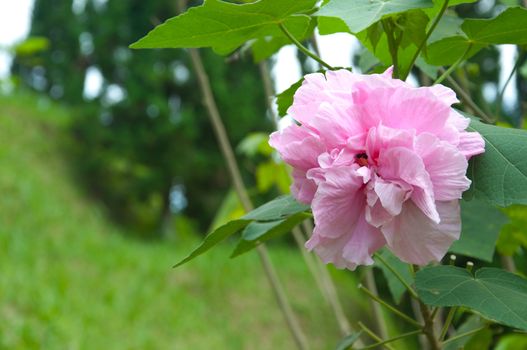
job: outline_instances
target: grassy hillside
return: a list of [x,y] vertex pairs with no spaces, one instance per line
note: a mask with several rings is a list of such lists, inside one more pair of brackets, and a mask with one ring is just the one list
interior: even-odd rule
[[[165,242],[147,243],[128,238],[125,233],[108,223],[96,206],[85,199],[69,177],[68,167],[60,152],[65,140],[64,125],[68,123],[69,113],[44,101],[28,96],[0,97],[0,349],[290,349],[294,346],[289,338],[285,324],[264,278],[256,255],[251,253],[234,261],[226,259],[231,247],[223,246],[179,269],[171,269],[172,264],[189,250],[195,241],[178,244]],[[339,337],[334,319],[321,298],[298,253],[284,248],[273,248],[271,256],[279,268],[296,312],[301,318],[314,349],[332,348]]]

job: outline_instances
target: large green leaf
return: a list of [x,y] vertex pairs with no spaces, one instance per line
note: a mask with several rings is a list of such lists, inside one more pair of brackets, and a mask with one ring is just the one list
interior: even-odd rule
[[277,98],[276,100],[278,111],[279,116],[286,116],[288,108],[292,105],[296,91],[302,84],[305,78],[302,78],[293,84],[288,88],[276,96]]
[[492,261],[496,243],[501,227],[508,222],[508,217],[495,207],[483,201],[475,200],[470,201],[461,201],[462,230],[460,239],[451,246],[450,251],[451,252],[491,262]]
[[[400,303],[403,296],[406,291],[406,287],[401,283],[398,277],[376,256],[374,257],[375,265],[381,269],[388,283],[388,287],[393,298],[396,303]],[[386,249],[383,249],[381,253],[379,254],[381,258],[395,270],[404,280],[408,285],[413,285],[414,280],[408,265],[400,260],[392,253]]]
[[466,193],[466,198],[474,197],[483,199],[499,206],[507,206],[513,204],[527,204],[527,152],[527,131],[518,129],[506,128],[484,124],[473,119],[467,130],[480,132],[485,141],[485,153],[471,159],[467,173],[472,182],[471,188]]
[[204,253],[225,239],[241,230],[251,222],[250,220],[236,220],[226,223],[228,224],[223,225],[206,236],[206,237],[199,246],[195,249],[186,257],[176,264],[174,267],[177,267],[186,263],[198,256]]
[[[374,49],[373,44],[367,35],[367,31],[362,31],[356,35],[360,42],[386,66],[392,65],[392,59],[389,48],[387,37],[385,33],[382,33]],[[416,45],[412,44],[405,47],[400,46],[398,50],[398,65],[400,70],[399,75],[403,76],[407,74],[407,70],[417,49]],[[400,32],[403,37],[408,33]]]
[[[259,62],[268,58],[279,51],[283,46],[287,45],[292,44],[291,40],[287,37],[283,35],[279,36],[269,36],[249,41],[247,47],[251,49],[254,62]],[[312,36],[316,25],[316,21],[314,18],[310,18],[310,24],[306,28],[303,34],[295,37],[300,41],[306,40]]]
[[[296,202],[292,196],[281,196],[259,207],[248,213],[240,219],[231,221],[219,227],[206,236],[202,243],[186,257],[175,265],[175,267],[179,266],[187,262],[204,253],[222,241],[241,230],[254,221],[271,222],[267,225],[263,225],[268,229],[263,231],[261,225],[256,233],[248,234],[248,238],[256,239],[255,235],[265,235],[269,230],[276,229],[274,223],[283,224],[282,229],[286,229],[294,220],[295,224],[301,221],[301,217],[305,218],[307,214],[303,213],[310,207],[303,204]],[[292,228],[291,226],[286,232]]]
[[296,37],[303,37],[310,24],[310,17],[299,13],[306,12],[314,6],[316,0],[263,0],[252,3],[242,4],[234,4],[219,0],[206,0],[203,5],[191,8],[186,12],[176,17],[170,19],[155,28],[144,37],[132,45],[131,48],[178,48],[201,47],[212,47],[215,52],[222,54],[228,54],[249,40],[261,38],[268,36],[279,37],[284,36],[278,25],[282,23]]
[[449,306],[461,306],[469,308],[479,313],[486,318],[511,327],[527,330],[527,280],[498,268],[483,268],[478,270],[474,277],[467,269],[451,266],[435,266],[422,269],[416,275],[416,287],[419,297],[428,305],[444,307]]
[[356,0],[352,1],[346,0],[332,0],[315,13],[315,16],[328,17],[335,17],[341,19],[347,26],[352,33],[356,33],[360,32],[381,19],[386,16],[407,11],[413,9],[432,7],[433,4],[432,0]]
[[238,256],[255,248],[262,243],[266,241],[280,236],[289,232],[298,224],[310,216],[308,213],[301,212],[284,219],[273,221],[258,222],[258,221],[251,222],[244,230],[241,238],[231,256],[233,258]]
[[310,206],[297,202],[291,195],[284,195],[277,198],[257,208],[244,216],[243,219],[248,219],[260,221],[274,221],[285,218],[292,215],[308,210]]
[[427,49],[427,58],[430,63],[438,65],[447,65],[452,64],[461,57],[471,47],[469,52],[467,53],[466,58],[470,57],[486,46],[493,44],[510,44],[523,45],[527,44],[527,27],[525,24],[527,21],[527,9],[519,7],[511,7],[492,19],[467,19],[461,26],[463,33],[443,38],[430,44]]

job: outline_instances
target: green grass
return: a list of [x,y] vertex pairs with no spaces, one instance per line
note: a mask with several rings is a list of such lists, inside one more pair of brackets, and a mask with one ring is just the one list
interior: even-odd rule
[[[294,348],[282,316],[277,307],[255,254],[249,253],[235,260],[226,258],[232,246],[225,244],[185,266],[174,270],[170,267],[197,242],[143,242],[127,237],[125,232],[109,223],[96,205],[85,198],[71,179],[67,163],[61,155],[61,147],[67,144],[64,131],[70,117],[68,111],[30,96],[0,97],[0,349],[289,349]],[[271,253],[291,300],[314,349],[332,349],[340,337],[334,319],[319,293],[298,252],[286,247],[273,247]],[[341,289],[346,293],[352,293],[349,279]]]

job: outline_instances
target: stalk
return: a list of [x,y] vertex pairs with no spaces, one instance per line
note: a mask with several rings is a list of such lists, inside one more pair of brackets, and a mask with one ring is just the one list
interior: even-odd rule
[[[203,98],[204,104],[211,122],[224,158],[235,189],[241,203],[245,211],[253,210],[253,206],[241,177],[241,174],[229,140],[214,98],[209,80],[202,63],[201,57],[197,49],[188,49],[198,81]],[[261,263],[279,306],[286,320],[289,329],[293,337],[298,349],[303,350],[308,349],[308,344],[305,336],[287,298],[284,290],[270,259],[268,252],[264,245],[259,245],[257,250]],[[180,10],[183,2],[179,2]]]

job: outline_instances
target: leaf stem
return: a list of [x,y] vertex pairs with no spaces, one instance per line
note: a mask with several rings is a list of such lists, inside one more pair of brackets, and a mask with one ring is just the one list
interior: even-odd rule
[[[382,259],[381,255],[376,253],[377,254],[374,254],[375,258],[376,258],[393,273],[398,280],[404,285],[411,295],[412,297],[417,298],[418,298],[417,294],[414,290],[394,268],[383,258]],[[411,269],[412,274],[413,276],[413,269]]]
[[384,340],[370,345],[360,348],[357,350],[362,350],[371,349],[392,342],[411,336],[416,335],[422,333],[422,330],[418,329],[420,330],[417,330],[405,333],[402,334],[389,339]]
[[294,44],[298,47],[299,50],[319,63],[323,66],[330,70],[334,70],[335,68],[330,65],[323,60],[318,56],[305,47],[305,46],[292,35],[283,24],[284,23],[278,23],[278,25],[281,30],[292,42]]
[[[198,49],[189,49],[191,60],[196,74],[206,110],[214,130],[219,145],[224,158],[235,189],[242,205],[247,212],[251,210],[253,206],[243,182],[239,168],[223,122],[214,98],[209,79],[202,62]],[[292,336],[299,350],[303,350],[308,349],[308,344],[299,322],[296,316],[293,312],[282,285],[278,278],[277,273],[271,261],[267,250],[264,245],[260,245],[257,249],[263,269],[270,284],[278,304],[283,314]],[[182,2],[178,2],[182,8]]]
[[[359,327],[368,335],[373,339],[378,342],[382,342],[384,340],[381,338],[377,335],[370,329],[361,322],[358,322]],[[387,344],[383,344],[385,348],[386,348],[390,350],[395,350],[394,348]]]
[[[494,123],[494,119],[482,110],[472,99],[468,92],[465,91],[457,82],[453,77],[449,76],[446,78],[451,85],[454,91],[460,95],[464,101],[465,104],[471,108],[484,120],[489,123]],[[439,71],[444,71],[441,67]]]
[[458,68],[458,67],[465,59],[469,52],[472,47],[472,43],[470,43],[462,56],[452,65],[438,78],[434,81],[433,85],[440,83],[451,74],[454,70]]
[[448,313],[446,318],[438,340],[441,341],[444,339],[447,333],[453,319],[458,309],[458,307],[451,307]]
[[448,339],[441,344],[444,345],[459,339],[476,333],[486,328],[487,328],[487,326],[483,326],[481,327],[476,329],[460,334],[454,336]]
[[[374,300],[370,300],[374,318],[376,322],[377,329],[383,338],[388,338],[388,332],[387,328],[386,321],[381,308],[379,304],[374,302]],[[377,294],[377,287],[375,281],[375,277],[372,268],[367,268],[365,272],[364,280],[367,287],[371,290],[373,294]]]
[[434,21],[427,32],[424,39],[420,44],[417,50],[412,58],[409,66],[404,77],[401,77],[402,80],[405,80],[409,74],[415,63],[420,53],[425,46],[429,38],[443,16],[447,8],[448,8],[449,0],[445,0],[439,12],[435,18]]
[[514,66],[499,93],[496,102],[496,114],[498,117],[501,112],[501,107],[504,93],[506,88],[512,79],[512,78],[519,67],[523,61],[523,50],[520,49],[518,53],[518,57]]
[[389,304],[373,293],[368,289],[362,285],[358,285],[360,286],[358,288],[364,292],[371,298],[378,303],[385,307],[392,312],[406,321],[418,327],[422,327],[422,325],[407,315],[396,309],[396,308]]

